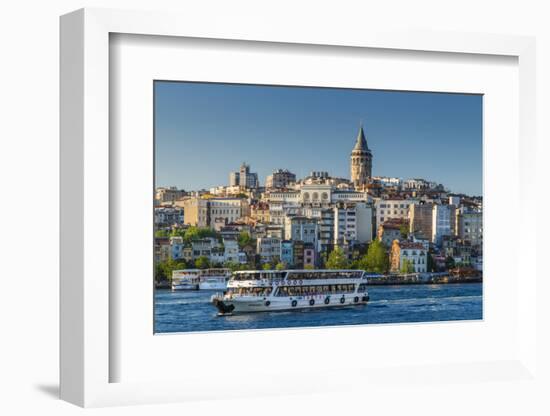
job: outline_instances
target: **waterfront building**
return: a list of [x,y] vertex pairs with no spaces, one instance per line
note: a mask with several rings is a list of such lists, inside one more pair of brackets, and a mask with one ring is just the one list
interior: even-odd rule
[[170,203],[174,202],[183,198],[187,195],[186,191],[178,189],[175,187],[158,187],[155,192],[155,199],[159,204],[166,203]]
[[314,218],[309,218],[302,216],[285,216],[285,239],[290,240],[299,240],[305,243],[311,243],[315,246],[317,246],[318,236],[318,220]]
[[331,195],[333,188],[330,184],[310,184],[308,185],[301,185],[300,188],[301,197],[301,201],[300,201],[303,206],[326,206],[330,205],[331,201]]
[[164,262],[169,260],[171,256],[171,252],[170,241],[168,237],[156,237],[154,240],[154,254],[155,262]]
[[219,266],[223,264],[226,260],[225,255],[225,249],[220,246],[216,246],[211,249],[209,259],[211,264]]
[[270,208],[268,203],[261,201],[257,203],[250,206],[250,215],[251,219],[255,222],[263,223],[265,224],[270,223]]
[[223,239],[224,253],[225,261],[231,261],[229,262],[239,263],[239,249],[238,242],[237,238],[233,237],[225,237]]
[[257,244],[256,252],[260,257],[262,263],[268,263],[279,262],[281,255],[281,239],[276,238],[263,237],[265,238],[259,238],[256,240]]
[[208,200],[209,217],[214,224],[208,224],[217,230],[221,230],[221,227],[234,222],[242,217],[247,215],[248,205],[247,200],[242,198],[212,198]]
[[457,236],[447,235],[442,237],[441,246],[442,246],[441,250],[445,257],[452,257],[456,265],[457,264],[468,265],[471,263],[472,247],[470,242],[462,240]]
[[170,255],[171,259],[176,260],[182,259],[183,257],[183,250],[184,246],[183,239],[181,236],[174,236],[169,238],[170,244]]
[[483,216],[481,211],[470,210],[466,209],[460,209],[456,216],[456,235],[462,239],[462,240],[469,241],[476,250],[481,250],[483,242]]
[[373,156],[367,144],[362,125],[361,125],[357,136],[355,145],[350,156],[350,173],[351,181],[355,187],[361,187],[368,184],[372,176],[372,162]]
[[214,238],[205,238],[201,239],[198,239],[191,242],[192,250],[192,255],[193,261],[202,256],[208,257],[210,260],[211,254],[213,249],[219,246],[218,241]]
[[284,239],[284,226],[278,225],[267,225],[265,228],[265,235],[266,237],[277,238],[281,240]]
[[208,200],[198,197],[191,197],[183,200],[184,216],[184,223],[188,225],[196,226],[201,227],[206,227],[210,225],[210,221],[208,209]]
[[193,252],[192,245],[188,243],[189,244],[184,245],[183,249],[182,250],[182,256],[185,261],[192,261],[193,259]]
[[243,162],[238,172],[231,172],[229,176],[229,186],[239,186],[243,188],[257,188],[259,184],[258,183],[258,177],[257,173],[250,172],[250,166]]
[[420,243],[405,241],[394,240],[391,245],[390,260],[390,270],[393,272],[400,272],[406,262],[411,265],[416,273],[425,273],[427,270],[427,257],[428,253],[425,247]]
[[248,204],[246,199],[242,198],[223,198],[189,197],[184,202],[184,223],[190,225],[202,227],[210,227],[219,231],[223,227],[228,224],[234,222],[244,216],[248,215]]
[[285,264],[287,266],[293,266],[294,262],[293,249],[293,245],[292,241],[288,240],[284,240],[282,241],[281,242],[281,251],[280,258],[281,262]]
[[333,208],[334,216],[334,239],[333,241],[335,245],[341,245],[357,243],[367,243],[372,241],[373,228],[372,227],[372,205],[364,203],[339,203]]
[[428,238],[431,240],[432,236],[433,210],[433,203],[416,203],[409,206],[409,229],[410,233],[421,238]]
[[383,224],[379,224],[377,234],[377,239],[383,243],[386,247],[390,248],[394,240],[398,240],[401,239],[401,224],[392,221],[388,221]]
[[440,247],[443,236],[450,235],[454,234],[455,224],[454,226],[455,219],[456,207],[449,205],[441,205],[437,204],[433,206],[432,215],[432,242]]
[[267,189],[276,188],[276,189],[287,188],[292,184],[296,183],[296,175],[288,170],[277,169],[272,174],[267,176],[265,186]]
[[304,242],[300,240],[293,240],[292,243],[293,261],[293,265],[298,269],[302,269],[304,266]]
[[377,226],[384,223],[386,221],[392,219],[408,219],[409,215],[409,208],[414,202],[414,200],[402,199],[376,199],[375,205],[376,217],[376,222]]
[[175,225],[184,225],[184,212],[183,208],[178,207],[164,206],[159,207],[154,207],[154,223],[157,228],[169,227]]
[[304,268],[309,267],[314,267],[316,263],[316,251],[314,245],[310,243],[305,243],[304,246],[304,250],[303,254],[304,258],[303,264],[304,262]]

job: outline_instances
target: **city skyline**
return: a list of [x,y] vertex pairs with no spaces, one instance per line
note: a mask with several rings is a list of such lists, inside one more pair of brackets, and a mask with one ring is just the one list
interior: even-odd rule
[[482,97],[478,95],[291,87],[175,82],[156,81],[155,86],[155,128],[156,186],[173,186],[188,190],[206,189],[228,184],[229,174],[245,162],[257,173],[262,187],[267,176],[277,169],[288,169],[302,179],[312,171],[328,171],[331,176],[349,178],[349,157],[362,121],[368,144],[373,154],[373,176],[386,176],[406,178],[422,178],[443,184],[453,192],[474,195],[482,195]]

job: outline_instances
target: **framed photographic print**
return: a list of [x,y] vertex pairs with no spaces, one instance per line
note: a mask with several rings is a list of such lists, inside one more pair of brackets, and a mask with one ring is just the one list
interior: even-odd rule
[[[155,333],[437,321],[482,319],[482,94],[465,94],[190,82],[158,81],[154,82],[155,176]],[[362,114],[368,115],[368,122],[358,122]]]
[[[349,391],[384,392],[398,378],[403,393],[415,384],[531,380],[534,374],[536,269],[526,261],[521,278],[530,284],[518,286],[519,264],[530,255],[527,243],[536,230],[527,213],[528,177],[533,168],[534,42],[529,38],[472,34],[441,34],[384,32],[338,33],[319,27],[305,33],[297,27],[282,31],[268,25],[234,34],[230,23],[207,28],[188,16],[86,9],[61,17],[61,215],[61,395],[65,400],[85,406]],[[518,217],[523,229],[513,256],[509,256],[508,217]]]

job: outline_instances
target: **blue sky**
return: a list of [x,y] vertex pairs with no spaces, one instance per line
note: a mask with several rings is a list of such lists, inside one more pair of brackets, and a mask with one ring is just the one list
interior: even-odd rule
[[328,171],[332,176],[349,177],[349,156],[362,120],[369,147],[373,153],[373,176],[420,177],[442,183],[454,192],[478,195],[482,194],[482,97],[477,95],[317,88],[287,87],[156,81],[155,86],[155,132],[156,186],[174,186],[190,190],[228,184],[229,172],[237,169],[243,161],[251,165],[251,170],[258,173],[261,185],[272,171],[279,168],[286,168],[302,177],[313,171]]

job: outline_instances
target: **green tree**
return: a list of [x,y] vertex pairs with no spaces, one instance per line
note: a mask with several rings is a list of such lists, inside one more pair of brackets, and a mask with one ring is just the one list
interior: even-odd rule
[[409,228],[407,223],[404,223],[400,225],[400,231],[402,239],[406,239],[408,237],[409,233]]
[[448,269],[451,269],[455,267],[455,262],[453,257],[451,256],[447,256],[445,261],[447,270]]
[[326,269],[346,269],[348,266],[348,261],[342,248],[337,247],[329,254],[328,259],[326,262]]
[[239,233],[238,240],[238,244],[241,249],[246,246],[251,246],[253,241],[249,232],[243,230]]
[[427,253],[427,271],[430,272],[434,272],[435,270],[435,262],[431,253]]
[[402,274],[403,273],[414,273],[415,269],[414,270],[414,266],[411,261],[407,259],[403,259],[400,270]]
[[308,264],[304,266],[304,269],[307,270],[313,270],[316,268],[313,265],[309,264]]
[[361,268],[369,272],[378,273],[386,273],[389,268],[389,258],[387,253],[386,248],[382,242],[378,240],[373,240],[370,244],[368,248],[367,254],[362,258],[360,262]]
[[190,242],[196,240],[209,237],[215,238],[219,238],[219,235],[213,230],[207,227],[203,227],[191,226],[184,231],[183,237],[186,242]]
[[278,262],[275,267],[276,270],[282,270],[286,269],[286,267],[285,263],[281,262]]
[[240,269],[240,265],[238,263],[230,261],[226,261],[224,264],[224,267],[230,269],[232,272]]
[[271,264],[269,263],[270,262],[263,264],[262,268],[264,269],[262,270],[271,270],[272,268]]
[[156,230],[155,233],[155,237],[158,238],[164,238],[169,236],[169,233],[165,230]]
[[200,256],[195,262],[195,267],[201,269],[206,269],[210,267],[210,263],[209,259],[205,256]]

